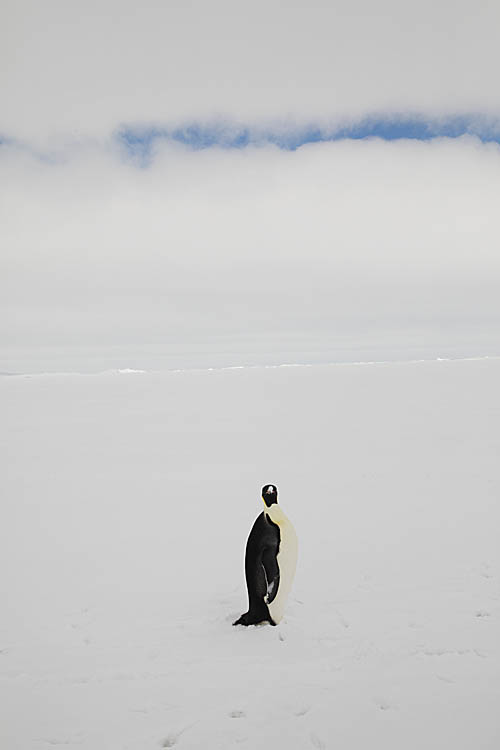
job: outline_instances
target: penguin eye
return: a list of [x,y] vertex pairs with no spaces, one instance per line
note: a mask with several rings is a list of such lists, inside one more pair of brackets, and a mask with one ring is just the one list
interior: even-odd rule
[[266,494],[271,494],[275,491],[274,490],[273,486],[269,486],[266,492]]

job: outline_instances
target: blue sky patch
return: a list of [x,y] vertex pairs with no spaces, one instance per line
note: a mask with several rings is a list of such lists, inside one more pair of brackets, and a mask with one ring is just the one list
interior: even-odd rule
[[456,138],[465,135],[477,136],[482,142],[500,142],[500,125],[498,121],[475,115],[461,115],[433,120],[415,116],[404,116],[394,117],[374,116],[365,118],[360,121],[334,127],[308,126],[274,127],[265,128],[241,126],[231,123],[190,123],[174,128],[138,126],[124,126],[115,133],[115,138],[126,150],[128,155],[144,165],[150,162],[154,155],[155,147],[163,142],[179,143],[194,150],[198,150],[216,147],[224,149],[241,149],[251,145],[259,146],[274,145],[283,150],[293,151],[307,144],[345,140],[358,140],[377,138],[387,141],[406,139],[425,141],[442,137]]
[[[177,143],[195,151],[213,148],[226,149],[243,149],[247,147],[273,145],[281,150],[294,151],[307,144],[378,138],[388,142],[403,139],[408,139],[426,142],[436,138],[456,138],[466,135],[474,136],[484,143],[493,142],[500,143],[500,119],[474,113],[433,119],[412,115],[375,115],[335,126],[313,124],[305,125],[249,126],[228,121],[189,122],[171,127],[164,125],[124,125],[113,133],[112,139],[120,148],[125,158],[142,167],[146,167],[153,161],[157,148],[166,143]],[[68,141],[60,151],[52,144],[52,149],[43,151],[27,143],[0,133],[0,147],[11,146],[27,151],[39,159],[48,163],[60,163],[68,158]]]

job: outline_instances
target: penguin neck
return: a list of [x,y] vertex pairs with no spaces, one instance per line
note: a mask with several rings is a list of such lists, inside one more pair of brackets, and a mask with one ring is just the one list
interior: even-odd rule
[[279,526],[284,523],[288,520],[281,508],[277,503],[274,503],[270,506],[265,508],[264,512],[268,517],[271,521]]

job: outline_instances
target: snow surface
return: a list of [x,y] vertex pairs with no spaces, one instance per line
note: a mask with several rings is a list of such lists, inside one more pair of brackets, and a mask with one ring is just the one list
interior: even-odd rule
[[[37,750],[60,746],[85,750],[127,750],[241,748],[428,750],[487,750],[500,747],[498,700],[500,693],[500,360],[491,360],[210,371],[0,378],[2,468],[2,519],[0,535],[0,690],[2,750]],[[243,560],[246,537],[261,507],[260,488],[269,481],[278,485],[281,503],[300,537],[297,576],[283,622],[277,627],[232,627],[230,623],[246,609]]]

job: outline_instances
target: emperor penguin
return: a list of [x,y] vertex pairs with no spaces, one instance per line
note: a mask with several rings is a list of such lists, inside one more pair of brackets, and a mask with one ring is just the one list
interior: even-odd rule
[[257,518],[251,530],[247,541],[245,557],[245,572],[249,603],[249,610],[232,624],[246,626],[266,622],[276,626],[282,619],[287,598],[293,582],[296,568],[298,545],[295,529],[278,504],[278,491],[276,485],[268,484],[262,488],[262,498],[264,502],[264,510]]

